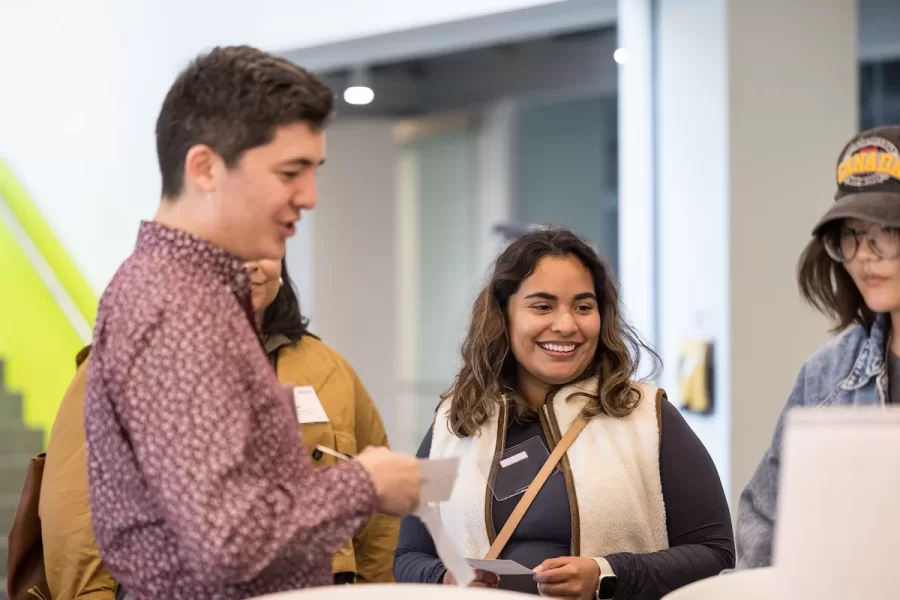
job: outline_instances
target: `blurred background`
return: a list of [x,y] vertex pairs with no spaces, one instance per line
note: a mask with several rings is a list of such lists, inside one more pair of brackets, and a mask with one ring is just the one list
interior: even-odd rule
[[[815,221],[832,200],[835,162],[844,142],[860,128],[900,122],[900,3],[889,0],[462,0],[453,3],[355,0],[259,2],[60,0],[40,3],[2,3],[0,19],[0,353],[0,529],[11,522],[28,458],[41,451],[81,346],[89,342],[97,298],[132,248],[140,219],[152,218],[160,193],[153,134],[156,113],[171,81],[194,55],[215,45],[247,43],[281,54],[326,78],[339,97],[337,116],[328,133],[328,164],[320,176],[320,201],[289,245],[288,262],[314,331],[348,358],[378,403],[395,448],[414,452],[431,420],[438,398],[451,384],[470,307],[490,263],[509,238],[536,224],[566,225],[592,241],[621,279],[625,313],[665,362],[658,380],[704,441],[718,467],[733,507],[769,441],[772,429],[802,362],[828,337],[828,323],[800,301],[795,282],[795,263]],[[691,348],[703,348],[703,394],[688,383],[698,364]]]

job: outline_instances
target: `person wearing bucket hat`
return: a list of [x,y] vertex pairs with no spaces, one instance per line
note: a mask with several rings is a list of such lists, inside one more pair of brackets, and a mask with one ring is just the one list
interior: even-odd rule
[[846,219],[856,219],[870,221],[886,227],[900,227],[900,149],[900,126],[888,126],[867,131],[858,135],[846,145],[839,158],[836,170],[837,191],[834,204],[820,220],[813,231],[813,235],[822,235],[832,225]]
[[802,295],[812,306],[833,320],[833,332],[842,332],[804,363],[777,424],[771,444],[741,497],[738,512],[736,535],[739,569],[769,566],[772,561],[772,545],[777,503],[781,446],[786,412],[797,406],[880,406],[900,403],[900,335],[892,335],[900,326],[900,126],[886,126],[862,132],[846,145],[839,156],[836,168],[837,189],[834,203],[816,225],[798,264],[798,280]]

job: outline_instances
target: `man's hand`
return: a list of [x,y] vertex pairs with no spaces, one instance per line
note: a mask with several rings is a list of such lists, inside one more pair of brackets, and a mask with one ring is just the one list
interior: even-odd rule
[[355,458],[368,472],[373,482],[379,506],[379,512],[389,515],[401,517],[408,515],[418,507],[419,502],[422,478],[417,459],[411,456],[392,452],[384,448],[376,448],[368,447]]
[[[468,587],[472,587],[493,588],[499,585],[500,579],[499,575],[478,569],[475,569],[475,579],[470,583]],[[457,585],[457,583],[450,571],[447,571],[443,578],[442,583],[446,585]]]
[[600,576],[600,569],[598,563],[589,558],[575,557],[563,557],[547,560],[534,569],[535,573],[534,578],[538,585],[540,595],[558,598],[571,598],[579,600],[588,600],[594,597]]

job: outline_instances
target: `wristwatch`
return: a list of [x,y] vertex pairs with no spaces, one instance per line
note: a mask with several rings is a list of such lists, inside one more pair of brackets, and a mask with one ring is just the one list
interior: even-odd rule
[[618,580],[609,562],[604,558],[594,558],[600,568],[600,575],[598,579],[597,587],[595,593],[595,600],[614,600],[617,589]]
[[598,581],[598,584],[595,596],[597,600],[613,600],[615,597],[618,581],[616,575],[612,574],[601,574]]

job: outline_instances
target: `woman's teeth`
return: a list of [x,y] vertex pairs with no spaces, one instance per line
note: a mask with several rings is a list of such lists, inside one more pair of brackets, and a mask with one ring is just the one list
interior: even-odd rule
[[543,349],[556,352],[574,352],[576,345],[574,344],[559,344],[543,343],[539,344]]

